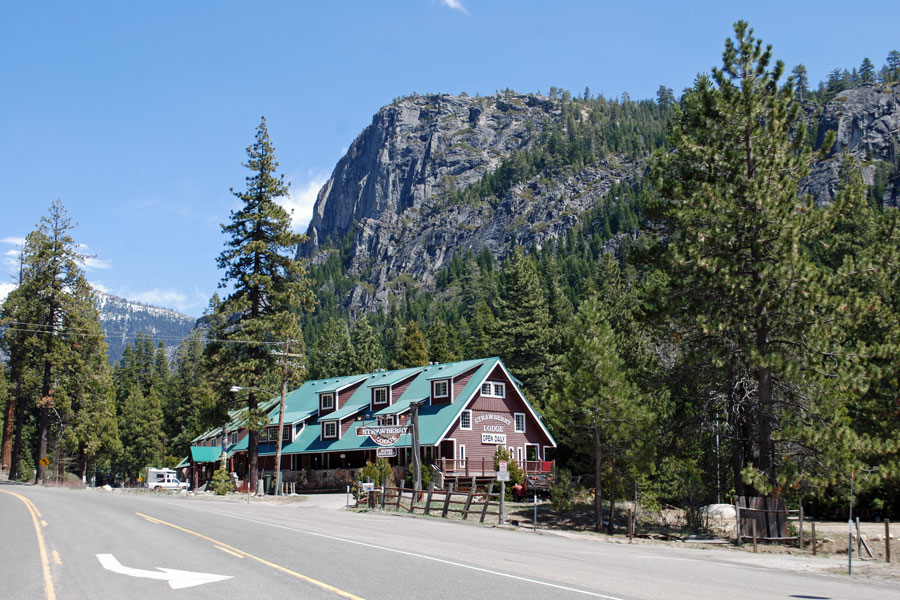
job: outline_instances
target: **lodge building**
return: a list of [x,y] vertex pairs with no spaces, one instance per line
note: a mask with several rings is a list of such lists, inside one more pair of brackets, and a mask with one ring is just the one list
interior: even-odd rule
[[[423,468],[428,467],[439,477],[492,476],[496,446],[504,446],[525,471],[548,470],[557,444],[522,392],[520,385],[498,357],[308,381],[286,395],[281,464],[283,481],[290,482],[312,474],[322,485],[349,483],[364,464],[386,456],[394,466],[405,467],[411,463],[412,440],[411,415],[416,408]],[[191,454],[178,466],[187,470],[194,488],[210,477],[225,456],[227,470],[236,474],[246,490],[248,430],[242,428],[244,409],[232,412],[229,424],[206,432],[192,441]],[[280,396],[261,404],[269,413],[269,426],[259,433],[259,467],[261,474],[274,473]]]

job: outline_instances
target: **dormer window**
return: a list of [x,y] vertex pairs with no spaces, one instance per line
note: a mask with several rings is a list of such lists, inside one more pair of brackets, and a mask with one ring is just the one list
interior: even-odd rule
[[333,439],[337,437],[337,421],[324,421],[323,424],[323,439]]
[[380,387],[378,388],[374,388],[373,393],[373,405],[384,405],[388,403],[387,388],[385,387]]
[[320,410],[334,410],[334,393],[328,393],[326,394],[320,394]]
[[434,382],[433,387],[433,396],[436,398],[445,398],[449,396],[449,384],[448,380],[439,380]]
[[505,397],[505,384],[501,382],[484,382],[481,387],[481,396]]

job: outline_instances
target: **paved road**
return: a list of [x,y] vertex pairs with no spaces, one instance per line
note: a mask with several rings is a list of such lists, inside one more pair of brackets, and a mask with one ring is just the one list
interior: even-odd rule
[[[154,598],[396,598],[456,599],[461,598],[597,598],[620,599],[681,598],[751,600],[774,598],[833,598],[869,600],[898,597],[898,582],[855,581],[842,576],[793,572],[786,557],[754,557],[747,565],[747,554],[614,544],[421,518],[349,513],[310,503],[281,505],[223,502],[0,484],[0,565],[4,566],[0,597],[13,599]],[[198,581],[191,576],[159,570],[175,569],[228,577],[177,590],[171,587]]]

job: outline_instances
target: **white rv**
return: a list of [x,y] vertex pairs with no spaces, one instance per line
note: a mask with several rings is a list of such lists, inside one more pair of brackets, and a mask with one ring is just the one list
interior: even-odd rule
[[185,489],[189,486],[187,482],[181,482],[176,476],[176,470],[164,468],[162,469],[148,468],[147,486],[151,489]]

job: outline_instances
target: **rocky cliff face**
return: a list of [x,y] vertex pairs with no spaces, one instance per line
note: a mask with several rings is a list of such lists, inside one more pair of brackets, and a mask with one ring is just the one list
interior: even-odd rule
[[309,230],[309,241],[298,249],[298,255],[323,260],[319,245],[327,239],[340,239],[353,229],[354,245],[350,273],[368,273],[367,280],[355,286],[347,300],[349,306],[363,309],[387,305],[392,284],[401,273],[413,277],[418,282],[430,287],[437,272],[447,265],[454,252],[467,249],[478,252],[485,247],[501,258],[516,241],[530,246],[564,234],[577,220],[579,215],[602,198],[612,184],[634,174],[634,165],[624,162],[607,162],[551,178],[537,178],[514,187],[498,202],[461,202],[454,199],[455,192],[477,182],[515,151],[534,147],[542,130],[560,118],[559,102],[538,96],[507,94],[480,98],[440,95],[411,97],[381,109],[343,157],[318,196]]
[[[360,280],[342,302],[353,310],[388,306],[390,295],[411,279],[427,288],[433,285],[436,274],[447,265],[454,253],[470,249],[477,253],[486,247],[501,260],[514,243],[539,246],[561,236],[577,222],[580,215],[603,199],[612,183],[637,176],[644,165],[618,157],[585,167],[538,176],[514,186],[502,198],[489,201],[460,200],[455,192],[479,181],[516,151],[536,147],[545,131],[561,119],[561,101],[533,95],[504,94],[490,97],[414,96],[382,108],[350,147],[319,194],[308,233],[310,240],[298,249],[298,254],[318,263],[327,259],[326,242],[352,235],[349,273]],[[801,185],[801,191],[812,194],[820,204],[833,198],[845,150],[862,161],[866,182],[871,184],[880,165],[896,170],[900,121],[900,84],[865,86],[843,92],[826,105],[820,116],[811,115],[821,145],[827,131],[834,130],[838,138],[828,158],[815,165],[812,174]],[[900,204],[900,185],[894,177],[884,188],[884,205]]]
[[[897,167],[900,148],[900,83],[891,85],[881,84],[866,85],[842,92],[826,104],[818,123],[817,146],[821,146],[828,131],[834,131],[836,138],[828,158],[815,165],[810,176],[804,183],[803,190],[813,195],[817,202],[825,202],[833,198],[839,178],[840,169],[845,153],[849,153],[863,164],[863,177],[867,184],[872,185],[879,165]],[[886,206],[900,206],[900,182],[896,178],[886,184],[881,201]]]

